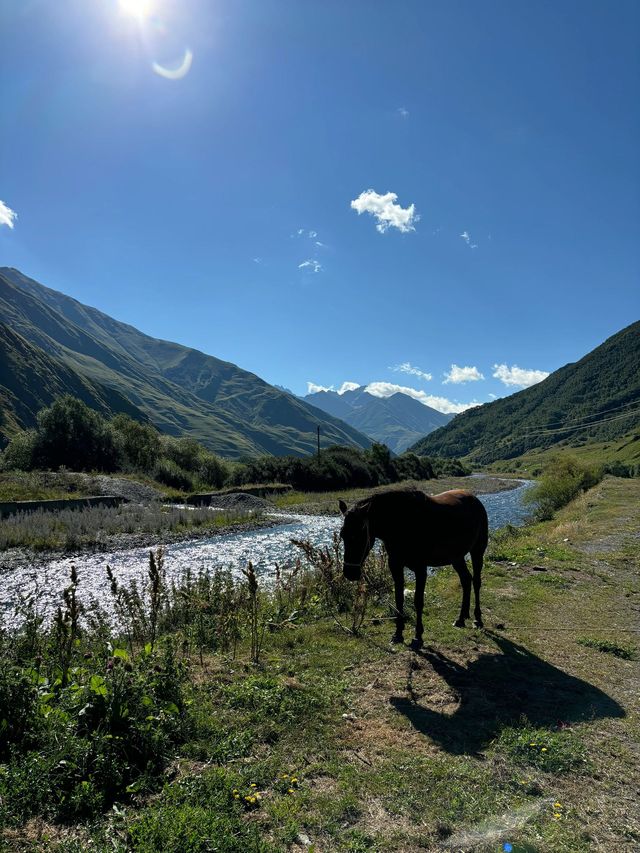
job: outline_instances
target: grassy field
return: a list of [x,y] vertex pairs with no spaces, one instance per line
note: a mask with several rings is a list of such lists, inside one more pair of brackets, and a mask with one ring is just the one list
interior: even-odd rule
[[382,486],[375,488],[361,488],[331,492],[301,492],[293,491],[271,497],[271,501],[276,508],[293,512],[317,514],[336,514],[339,499],[345,500],[349,506],[361,499],[381,490],[414,487],[421,489],[431,495],[452,489],[465,489],[477,494],[486,494],[513,488],[513,484],[509,482],[510,478],[502,479],[489,475],[477,475],[473,477],[454,477],[450,476],[424,481],[405,481],[389,486]]
[[636,431],[621,438],[605,442],[591,442],[576,446],[566,445],[555,446],[544,450],[532,451],[514,459],[498,461],[487,466],[488,470],[499,473],[504,472],[515,472],[524,477],[533,476],[538,476],[551,459],[560,453],[566,453],[576,458],[580,463],[588,465],[602,465],[620,463],[631,465],[640,465],[640,434]]
[[[271,627],[258,631],[259,663],[252,662],[250,628],[236,624],[235,641],[223,649],[216,639],[193,641],[198,619],[156,645],[104,651],[97,638],[69,672],[77,687],[41,685],[47,724],[57,736],[17,759],[14,746],[0,758],[0,812],[5,849],[82,851],[321,851],[471,851],[496,853],[511,844],[512,853],[580,853],[584,851],[636,851],[640,845],[638,736],[638,647],[639,611],[637,507],[640,503],[640,481],[607,478],[548,522],[522,530],[509,529],[492,538],[483,589],[485,630],[451,628],[460,597],[457,577],[447,568],[427,581],[426,648],[391,647],[384,588],[357,637],[347,633],[351,615],[345,610],[327,608],[322,584],[283,579],[273,596],[259,605],[271,615]],[[76,725],[69,709],[107,703],[112,713],[116,687],[129,698],[138,746],[120,780],[105,787],[96,758],[84,765],[76,739],[71,753],[57,727]],[[145,749],[154,756],[153,769],[135,770]],[[226,611],[237,615],[247,601],[245,591]],[[104,721],[92,737],[117,737]],[[137,715],[135,695],[146,709]],[[215,602],[201,590],[197,600]]]

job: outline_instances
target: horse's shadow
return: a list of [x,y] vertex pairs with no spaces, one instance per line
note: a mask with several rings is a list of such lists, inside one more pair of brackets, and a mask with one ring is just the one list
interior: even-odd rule
[[625,717],[625,711],[618,703],[598,688],[551,665],[523,647],[495,633],[487,632],[500,650],[493,653],[484,653],[467,666],[462,666],[438,651],[425,649],[417,653],[419,657],[428,662],[457,696],[459,704],[453,714],[444,714],[425,706],[414,690],[411,678],[408,685],[409,697],[391,697],[390,703],[408,719],[417,731],[430,737],[451,754],[474,754],[487,745],[505,726],[525,716],[533,726],[553,726],[606,717]]

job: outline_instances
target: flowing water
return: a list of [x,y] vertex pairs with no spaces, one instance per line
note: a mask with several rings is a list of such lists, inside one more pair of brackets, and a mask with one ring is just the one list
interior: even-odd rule
[[[166,546],[165,565],[167,579],[177,581],[189,567],[193,572],[217,566],[229,567],[237,575],[250,559],[257,573],[267,578],[273,574],[276,562],[282,567],[291,565],[299,554],[298,549],[291,545],[290,539],[305,539],[317,546],[331,544],[333,533],[340,529],[342,517],[316,516],[287,514],[279,526],[174,544]],[[16,606],[22,599],[35,597],[40,612],[50,617],[61,600],[62,590],[68,585],[71,566],[75,565],[78,575],[78,595],[85,604],[95,600],[102,608],[110,609],[110,593],[105,566],[110,565],[121,586],[144,577],[148,566],[148,547],[98,554],[87,554],[54,560],[35,567],[12,570],[3,575],[0,596],[0,614],[5,627],[14,627],[22,621]],[[490,528],[495,529],[509,523],[515,525],[523,523],[528,513],[522,502],[522,495],[532,484],[524,481],[518,487],[507,491],[479,496],[487,509]]]

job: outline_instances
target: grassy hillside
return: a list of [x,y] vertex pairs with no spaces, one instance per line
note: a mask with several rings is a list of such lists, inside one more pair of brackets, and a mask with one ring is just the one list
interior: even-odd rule
[[630,433],[640,425],[640,322],[636,322],[610,338],[575,364],[569,364],[556,371],[541,383],[507,397],[460,414],[449,424],[425,437],[412,448],[415,453],[450,457],[464,457],[481,464],[514,458],[528,452],[568,445],[575,447],[594,442],[610,442]]
[[122,412],[138,420],[146,420],[146,416],[118,391],[84,377],[40,348],[30,343],[4,323],[0,323],[0,446],[19,430],[35,426],[37,412],[42,408],[51,404],[56,397],[71,394],[102,414],[107,415]]
[[174,435],[189,434],[214,451],[229,457],[267,453],[304,455],[314,451],[316,444],[316,428],[320,426],[324,445],[339,444],[366,447],[371,443],[367,437],[337,419],[266,383],[258,377],[232,364],[175,343],[154,339],[125,324],[58,292],[47,288],[11,269],[1,268],[0,273],[0,314],[20,335],[82,376],[116,390],[144,412],[161,431]]

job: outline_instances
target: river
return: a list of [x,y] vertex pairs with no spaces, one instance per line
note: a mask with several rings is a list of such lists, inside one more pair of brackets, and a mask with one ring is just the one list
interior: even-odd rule
[[[341,525],[341,517],[287,514],[279,526],[173,544],[166,547],[165,568],[168,581],[178,580],[189,567],[194,572],[216,566],[230,567],[237,574],[251,560],[258,574],[264,577],[272,576],[276,562],[283,567],[292,564],[300,552],[290,543],[291,539],[305,539],[316,545],[329,544]],[[31,568],[16,569],[3,574],[0,596],[0,611],[5,628],[15,627],[23,620],[15,608],[21,599],[35,597],[39,612],[50,617],[61,600],[62,590],[68,585],[71,566],[75,565],[78,575],[78,597],[86,604],[93,601],[110,610],[111,597],[105,568],[108,564],[121,585],[144,577],[148,564],[148,547],[127,550],[60,558]],[[479,496],[488,511],[490,529],[496,529],[508,523],[520,525],[529,514],[522,502],[522,495],[532,484],[524,481],[517,488]]]

